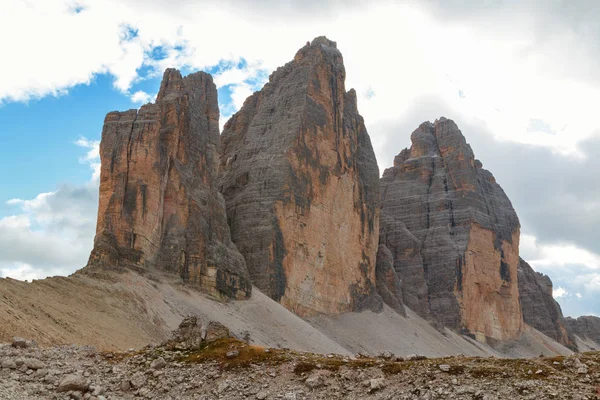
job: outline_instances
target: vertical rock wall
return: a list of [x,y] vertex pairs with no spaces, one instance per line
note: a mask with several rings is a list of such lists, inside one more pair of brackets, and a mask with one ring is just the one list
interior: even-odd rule
[[178,70],[167,69],[155,103],[142,106],[140,110],[108,113],[105,119],[100,147],[101,167],[99,210],[94,248],[89,259],[87,271],[97,268],[133,268],[141,271],[154,268],[179,274],[183,280],[218,295],[243,299],[251,294],[251,286],[244,259],[231,241],[226,218],[224,198],[217,192],[217,180],[219,139],[217,90],[210,75],[200,72],[182,78]]
[[520,300],[523,314],[524,322],[545,334],[549,337],[570,348],[576,351],[576,345],[571,333],[567,331],[565,322],[560,306],[554,299],[552,293],[553,287],[552,282],[549,277],[540,273],[534,271],[529,264],[522,259],[520,259],[518,271]]
[[382,197],[380,236],[380,246],[384,246],[392,253],[394,269],[401,286],[403,303],[425,317],[435,319],[452,328],[475,336],[480,340],[487,338],[505,340],[519,337],[523,322],[519,300],[517,276],[519,235],[520,224],[511,203],[490,172],[484,170],[454,122],[443,117],[433,123],[425,122],[411,135],[412,146],[395,157],[394,166],[385,171],[380,181]]

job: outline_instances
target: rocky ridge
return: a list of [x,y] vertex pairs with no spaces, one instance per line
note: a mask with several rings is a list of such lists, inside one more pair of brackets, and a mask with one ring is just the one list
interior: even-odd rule
[[225,125],[222,135],[220,188],[227,202],[227,212],[233,240],[245,258],[253,284],[262,291],[300,316],[307,316],[319,313],[336,314],[368,308],[381,309],[381,302],[375,290],[375,266],[378,236],[379,194],[378,167],[364,122],[357,109],[356,92],[345,89],[345,72],[342,55],[335,42],[320,36],[299,50],[291,62],[273,72],[264,88],[247,99],[242,107]]
[[183,78],[178,70],[166,69],[155,103],[143,105],[139,110],[108,113],[105,119],[100,148],[101,166],[99,206],[97,228],[93,249],[85,273],[106,269],[132,268],[142,272],[153,268],[177,273],[183,280],[217,296],[244,298],[250,296],[251,286],[244,259],[231,242],[223,198],[217,190],[219,136],[217,91],[210,75],[203,72],[194,73]]
[[570,317],[565,318],[565,324],[570,334],[574,335],[577,339],[587,341],[588,343],[586,347],[597,349],[600,349],[600,318],[595,316],[581,316],[575,319]]

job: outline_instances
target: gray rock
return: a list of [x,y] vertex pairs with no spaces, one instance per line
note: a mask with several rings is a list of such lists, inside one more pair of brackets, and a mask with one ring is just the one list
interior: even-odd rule
[[226,353],[226,358],[229,359],[233,359],[238,357],[240,353],[238,350],[231,350]]
[[146,384],[147,377],[141,372],[137,372],[135,373],[134,373],[130,380],[131,386],[132,386],[137,389],[138,389],[142,387]]
[[163,357],[156,358],[158,359],[153,360],[150,366],[152,369],[156,369],[155,370],[164,368],[167,364]]
[[315,389],[324,386],[325,382],[322,376],[318,374],[313,374],[305,380],[306,385],[312,389]]
[[12,369],[16,369],[17,367],[17,365],[14,360],[10,359],[3,359],[1,363],[0,362],[0,367],[3,368]]
[[581,316],[576,319],[569,317],[565,317],[565,322],[568,331],[574,335],[576,335],[583,339],[588,339],[600,345],[600,318],[595,316]]
[[379,378],[375,379],[370,379],[369,381],[369,385],[370,391],[375,391],[383,389],[385,386],[385,379],[383,378]]
[[577,350],[574,337],[567,329],[560,305],[554,300],[552,292],[553,286],[549,277],[533,270],[529,264],[522,259],[520,259],[518,271],[519,291],[520,300],[523,317],[525,322],[546,335],[564,345],[574,350]]
[[449,372],[451,368],[450,365],[445,364],[441,364],[438,366],[441,371],[445,372]]
[[121,391],[126,392],[128,392],[131,388],[131,384],[130,380],[123,380],[120,385],[119,387]]
[[84,377],[79,375],[71,374],[72,375],[67,375],[63,377],[60,381],[56,390],[58,392],[62,392],[77,391],[84,392],[88,389],[89,385],[89,381]]
[[16,348],[26,348],[28,347],[28,343],[26,339],[19,337],[14,337],[12,341],[12,346]]
[[25,365],[29,368],[33,370],[36,370],[41,369],[45,367],[45,364],[39,360],[34,358],[30,358],[32,359],[26,359],[25,361]]
[[259,400],[263,400],[267,399],[268,395],[268,392],[264,391],[259,391],[256,395],[256,399]]

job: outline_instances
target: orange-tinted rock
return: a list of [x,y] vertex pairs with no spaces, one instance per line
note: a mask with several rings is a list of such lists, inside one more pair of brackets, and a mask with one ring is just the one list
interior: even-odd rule
[[360,309],[366,306],[378,308],[382,305],[375,291],[375,262],[378,238],[378,169],[367,131],[357,108],[355,91],[345,91],[345,71],[341,54],[334,43],[321,36],[299,50],[293,60],[273,73],[264,88],[247,99],[242,108],[226,123],[222,137],[221,188],[227,202],[227,211],[233,239],[245,258],[254,284],[268,295],[299,315],[306,316],[318,313],[335,314]]
[[454,122],[442,117],[434,123],[425,122],[411,135],[412,147],[404,150],[395,158],[393,167],[386,170],[381,180],[382,202],[380,232],[380,243],[392,253],[394,270],[401,285],[402,299],[398,299],[424,317],[439,321],[449,327],[483,340],[487,338],[506,340],[519,337],[523,326],[517,279],[519,234],[520,224],[511,203],[493,177],[474,157],[471,148]]
[[182,78],[178,70],[167,69],[155,103],[142,106],[139,110],[109,113],[105,119],[100,147],[101,171],[98,221],[94,247],[89,260],[87,270],[98,268],[132,268],[142,271],[155,268],[176,273],[185,281],[215,294],[238,298],[250,296],[251,288],[244,259],[231,241],[226,217],[224,200],[217,190],[218,151],[219,143],[217,90],[210,75],[200,72]]

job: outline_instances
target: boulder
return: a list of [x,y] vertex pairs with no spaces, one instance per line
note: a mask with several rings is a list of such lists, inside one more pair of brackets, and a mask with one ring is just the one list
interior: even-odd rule
[[57,392],[63,392],[76,391],[85,392],[89,387],[89,381],[85,377],[78,375],[72,374],[64,376],[60,381],[57,388]]

